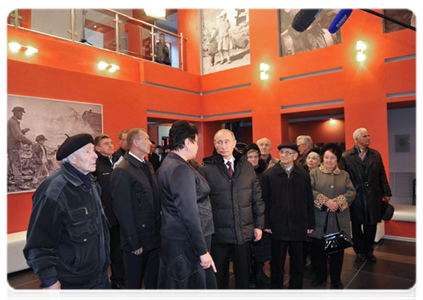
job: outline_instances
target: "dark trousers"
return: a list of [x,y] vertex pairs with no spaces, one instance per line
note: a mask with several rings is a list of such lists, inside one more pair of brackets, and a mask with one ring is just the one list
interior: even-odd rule
[[303,245],[303,241],[280,241],[272,240],[271,247],[272,251],[271,272],[271,287],[275,289],[279,289],[283,288],[284,272],[284,268],[286,256],[287,252],[289,252],[290,260],[290,272],[289,289],[302,289],[303,282],[304,268]]
[[377,223],[372,225],[363,225],[358,223],[352,222],[352,232],[353,248],[357,254],[362,253],[360,254],[368,255],[373,254],[373,247],[377,229]]
[[216,276],[218,288],[221,289],[227,289],[229,286],[229,259],[232,257],[237,289],[249,289],[249,275],[251,259],[251,241],[241,245],[212,244],[211,249],[211,255],[215,263],[217,270]]
[[159,264],[159,248],[154,250],[148,251],[144,251],[141,255],[137,255],[130,253],[132,252],[123,251],[123,259],[125,268],[126,286],[127,289],[140,289],[142,285],[142,281],[144,280],[144,285],[145,289],[157,289],[158,276]]
[[99,283],[90,289],[78,292],[64,292],[63,289],[60,292],[60,299],[65,300],[113,300],[112,289],[110,288],[109,275],[106,270],[99,278]]
[[312,246],[315,257],[316,272],[319,279],[326,280],[327,276],[327,270],[328,256],[330,257],[330,275],[332,283],[337,283],[341,282],[341,273],[343,264],[344,252],[345,251],[341,251],[328,255],[325,254],[324,249],[325,243],[323,239],[318,239],[312,238]]
[[120,245],[120,226],[118,225],[110,228],[110,248],[111,270],[111,280],[120,284],[125,284],[125,270],[123,260],[123,256],[122,251]]

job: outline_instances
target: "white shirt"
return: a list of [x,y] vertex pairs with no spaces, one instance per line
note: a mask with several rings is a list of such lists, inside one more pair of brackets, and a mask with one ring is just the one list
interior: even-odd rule
[[231,162],[232,170],[234,173],[234,162],[235,158],[233,156],[228,160],[227,161],[224,157],[223,160],[224,158],[224,163],[228,168],[229,170],[229,166],[227,164],[228,161]]
[[143,163],[146,161],[143,159],[141,159],[135,155],[130,151],[129,150],[129,155],[133,156],[135,158],[141,162]]

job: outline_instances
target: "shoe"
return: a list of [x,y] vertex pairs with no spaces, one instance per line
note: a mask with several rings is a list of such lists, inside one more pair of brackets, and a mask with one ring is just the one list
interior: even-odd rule
[[358,260],[362,262],[365,262],[367,260],[367,256],[365,254],[359,253],[357,255]]
[[301,300],[305,300],[306,298],[305,294],[302,292],[297,292],[290,289],[288,289],[288,293],[291,298]]
[[111,289],[124,289],[126,288],[124,284],[114,281],[111,281]]
[[377,259],[373,253],[369,254],[367,256],[368,261],[373,262],[377,262]]
[[344,289],[344,287],[342,283],[343,282],[335,282],[331,283],[331,288],[336,289]]
[[316,287],[320,285],[326,281],[326,279],[318,277],[317,277],[312,281],[311,285],[314,287]]
[[270,278],[267,276],[263,270],[262,268],[259,272],[259,275],[256,277],[263,283],[269,285],[271,282]]

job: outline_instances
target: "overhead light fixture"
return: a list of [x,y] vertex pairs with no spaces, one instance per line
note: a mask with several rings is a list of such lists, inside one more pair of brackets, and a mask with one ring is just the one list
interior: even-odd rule
[[16,42],[11,42],[8,44],[9,46],[10,51],[16,53],[20,51],[24,52],[26,55],[30,56],[38,52],[38,49],[35,48],[31,46],[23,46]]
[[260,63],[260,79],[263,80],[267,80],[269,77],[268,73],[269,67],[269,65],[264,63]]
[[101,70],[107,70],[112,73],[120,69],[120,67],[114,64],[109,64],[103,61],[100,61],[98,64],[98,68]]
[[166,20],[166,9],[156,8],[144,8],[144,11],[146,15],[153,18],[158,19]]
[[366,60],[366,56],[365,51],[367,49],[367,45],[363,42],[361,41],[357,41],[356,45],[357,53],[356,60],[360,62]]

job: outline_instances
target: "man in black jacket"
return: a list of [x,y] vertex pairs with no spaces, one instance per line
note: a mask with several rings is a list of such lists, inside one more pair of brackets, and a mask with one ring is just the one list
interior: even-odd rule
[[271,234],[271,250],[272,254],[271,269],[271,288],[283,288],[283,280],[285,259],[288,250],[290,257],[290,273],[289,288],[294,289],[301,289],[303,284],[304,265],[303,260],[303,242],[306,241],[307,235],[312,233],[315,227],[314,202],[310,177],[307,171],[306,171],[293,163],[298,156],[298,149],[296,144],[290,142],[286,142],[278,146],[280,157],[280,162],[263,173],[261,182],[262,184],[263,195],[266,205],[266,223],[265,230]]
[[157,288],[159,261],[160,235],[160,201],[157,183],[153,168],[149,162],[145,160],[145,156],[150,152],[151,143],[147,132],[139,127],[129,130],[127,137],[129,151],[125,154],[124,159],[113,171],[111,179],[113,209],[121,228],[121,244],[126,274],[126,288],[131,289],[139,289],[143,279],[145,288],[150,289]]
[[119,132],[118,138],[118,142],[120,146],[119,149],[114,152],[112,158],[113,156],[113,163],[115,166],[121,162],[122,161],[125,154],[128,150],[128,146],[127,139],[128,130],[121,130],[123,131]]
[[378,151],[368,147],[370,143],[370,136],[368,132],[365,128],[359,128],[353,134],[355,144],[353,148],[343,153],[340,164],[340,168],[348,172],[356,190],[356,198],[350,207],[350,211],[352,224],[352,232],[353,246],[359,260],[364,261],[367,259],[373,262],[377,260],[373,253],[373,248],[377,227],[377,223],[381,221],[381,209],[382,201],[390,201],[392,195],[381,156]]
[[97,156],[98,156],[96,164],[96,170],[93,174],[100,185],[101,189],[101,201],[110,226],[110,248],[111,270],[111,285],[112,289],[124,288],[125,282],[125,273],[123,264],[122,251],[120,247],[120,229],[119,224],[113,212],[112,199],[110,185],[110,180],[113,169],[113,165],[112,156],[114,151],[113,142],[109,135],[101,134],[94,139],[94,143]]
[[93,139],[90,134],[80,134],[67,138],[59,148],[55,158],[62,161],[61,168],[44,180],[33,195],[33,206],[27,232],[27,241],[23,251],[28,264],[41,281],[41,288],[56,289],[105,289],[110,288],[108,272],[109,262],[109,234],[106,217],[100,203],[100,188],[90,173],[95,171],[97,155],[94,150]]
[[264,222],[264,203],[262,199],[260,186],[253,167],[247,160],[246,156],[234,150],[236,142],[233,132],[226,129],[221,129],[215,135],[214,140],[215,150],[213,156],[204,158],[202,172],[210,186],[210,199],[212,208],[215,231],[212,240],[211,255],[216,263],[218,288],[228,288],[229,270],[229,259],[232,257],[236,279],[236,289],[247,289],[249,285],[249,273],[251,258],[251,240],[257,241],[261,239]]

